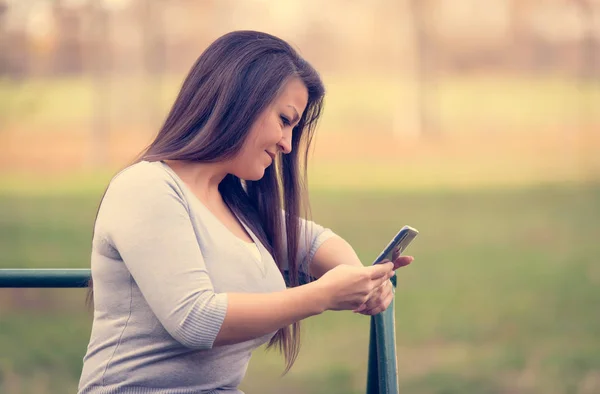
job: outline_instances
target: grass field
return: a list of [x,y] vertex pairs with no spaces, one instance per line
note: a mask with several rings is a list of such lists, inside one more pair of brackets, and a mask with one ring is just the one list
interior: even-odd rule
[[[409,250],[417,257],[415,263],[401,272],[396,300],[397,334],[401,393],[595,393],[600,391],[600,270],[597,259],[600,254],[600,184],[571,185],[459,191],[316,191],[313,195],[313,213],[320,223],[331,227],[351,242],[367,264],[402,223],[408,223],[420,229],[422,234]],[[0,392],[9,394],[26,393],[38,394],[74,392],[89,334],[91,314],[84,307],[84,290],[10,290],[0,290]],[[88,267],[91,224],[102,185],[97,185],[82,193],[24,195],[4,190],[0,199],[0,231],[1,267]],[[278,355],[257,350],[243,386],[249,393],[364,393],[368,337],[368,318],[343,312],[330,313],[308,320],[304,326],[304,346],[296,366],[288,376],[279,378],[283,363]]]

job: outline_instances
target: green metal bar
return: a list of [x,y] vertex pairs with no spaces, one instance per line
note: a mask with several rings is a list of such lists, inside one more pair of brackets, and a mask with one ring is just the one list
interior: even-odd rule
[[[399,394],[397,362],[396,355],[395,326],[394,302],[393,300],[389,307],[383,312],[377,315],[371,317],[369,347],[367,379],[367,383],[366,394]],[[391,279],[394,289],[396,286],[396,275]]]
[[369,348],[368,357],[367,385],[366,394],[379,394],[379,371],[377,355],[378,354],[376,328],[375,319],[371,316],[370,323]]
[[86,287],[90,277],[90,269],[0,269],[0,288],[79,288]]

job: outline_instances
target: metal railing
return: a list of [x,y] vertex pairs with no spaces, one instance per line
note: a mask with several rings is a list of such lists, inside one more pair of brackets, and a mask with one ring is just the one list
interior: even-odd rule
[[[387,310],[375,316],[371,317],[368,359],[367,383],[366,394],[398,394],[398,377],[396,353],[394,307],[394,301]],[[90,275],[90,269],[0,269],[0,288],[86,288]],[[395,288],[395,275],[391,280]]]
[[90,277],[90,269],[0,269],[0,288],[79,288],[86,287]]

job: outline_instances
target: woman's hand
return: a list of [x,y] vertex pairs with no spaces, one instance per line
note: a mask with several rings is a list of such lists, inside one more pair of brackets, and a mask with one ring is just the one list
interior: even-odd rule
[[[387,309],[393,299],[394,293],[391,281],[387,280],[371,293],[369,299],[358,308],[354,310],[354,312],[372,316],[380,313]],[[411,256],[395,256],[394,262],[394,270],[401,267],[408,265],[415,259]]]
[[360,267],[344,265],[337,266],[330,270],[315,282],[323,292],[325,305],[324,306],[326,310],[353,310],[358,308],[367,302],[379,288],[393,276],[394,272],[394,264],[391,262],[365,267]]

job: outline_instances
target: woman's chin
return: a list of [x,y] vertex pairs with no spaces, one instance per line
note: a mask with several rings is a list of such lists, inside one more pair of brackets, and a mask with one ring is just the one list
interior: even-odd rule
[[253,172],[247,172],[243,174],[238,175],[239,178],[244,180],[247,181],[257,181],[263,178],[263,177],[265,173],[265,169],[261,169],[263,170],[251,171]]

